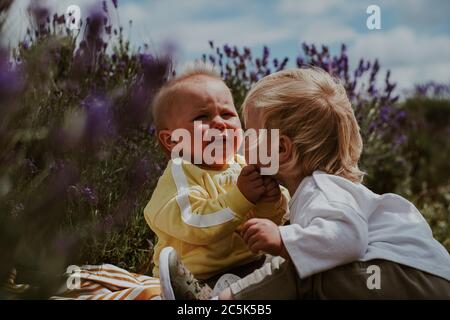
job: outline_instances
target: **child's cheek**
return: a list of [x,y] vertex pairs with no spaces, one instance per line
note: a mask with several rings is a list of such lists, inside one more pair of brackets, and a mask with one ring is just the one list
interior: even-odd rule
[[248,164],[254,164],[258,166],[262,165],[260,159],[259,155],[261,148],[261,142],[259,141],[259,137],[246,137],[245,142],[245,147],[244,149],[245,153],[244,153],[247,165]]

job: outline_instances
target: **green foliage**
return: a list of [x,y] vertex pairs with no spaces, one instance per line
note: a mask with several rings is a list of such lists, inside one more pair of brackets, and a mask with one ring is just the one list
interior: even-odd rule
[[408,136],[408,146],[409,160],[411,164],[415,179],[411,183],[411,188],[414,193],[419,193],[426,189],[428,193],[436,192],[439,187],[450,183],[450,162],[448,158],[450,154],[450,100],[416,96],[406,100],[404,105],[410,115],[411,120],[411,126]]

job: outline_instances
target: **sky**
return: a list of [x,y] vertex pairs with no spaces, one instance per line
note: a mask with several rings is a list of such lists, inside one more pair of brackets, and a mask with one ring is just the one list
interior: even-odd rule
[[[203,53],[211,52],[207,41],[212,40],[218,45],[228,44],[240,47],[247,46],[260,53],[265,44],[271,49],[272,57],[282,58],[286,56],[290,58],[292,67],[303,42],[328,45],[333,53],[338,53],[341,43],[347,44],[351,66],[355,67],[361,57],[373,59],[378,58],[384,71],[389,68],[392,73],[392,79],[398,83],[399,90],[410,88],[415,84],[431,81],[450,83],[450,0],[444,0],[298,0],[281,0],[277,1],[261,0],[119,0],[119,18],[134,47],[146,43],[150,45],[150,49],[156,51],[168,42],[176,44],[178,65],[201,57]],[[25,32],[28,20],[26,9],[30,0],[15,0],[7,25],[8,36],[7,41],[13,42]],[[87,13],[92,6],[102,2],[98,0],[35,0],[47,4],[58,13],[64,13],[70,4],[80,5],[82,16]],[[367,7],[373,4],[379,6],[381,11],[381,30],[369,30],[366,25],[366,21],[369,16],[366,12]],[[134,22],[130,31],[128,27],[129,19]],[[111,10],[112,1],[106,0]]]

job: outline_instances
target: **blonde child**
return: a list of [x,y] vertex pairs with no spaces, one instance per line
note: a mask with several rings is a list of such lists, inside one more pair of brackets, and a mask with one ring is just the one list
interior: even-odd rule
[[[450,256],[443,246],[433,238],[431,230],[426,221],[412,203],[395,194],[375,194],[362,185],[363,173],[357,166],[362,149],[362,141],[357,122],[343,86],[324,71],[316,68],[281,71],[261,79],[249,92],[244,102],[244,115],[247,128],[280,129],[279,171],[276,176],[289,191],[292,197],[290,204],[290,225],[278,226],[266,219],[251,219],[244,224],[242,232],[244,240],[253,252],[261,251],[278,256],[259,269],[234,283],[218,295],[219,299],[418,299],[450,299]],[[178,291],[175,285],[175,298]],[[163,287],[170,284],[162,283]]]
[[[251,217],[262,217],[272,220],[276,225],[281,224],[286,213],[289,196],[286,191],[282,194],[280,187],[274,179],[269,177],[261,177],[256,166],[246,166],[245,160],[237,154],[241,142],[236,136],[228,133],[241,129],[241,124],[229,89],[213,69],[207,65],[197,64],[185,72],[167,83],[159,92],[154,101],[153,114],[159,141],[162,148],[169,156],[180,141],[174,134],[177,129],[183,129],[191,134],[189,144],[195,147],[194,130],[201,132],[201,137],[207,136],[209,130],[214,129],[221,133],[220,137],[226,145],[235,146],[231,150],[224,148],[223,156],[208,163],[203,158],[203,152],[212,141],[200,141],[200,150],[193,149],[191,154],[183,154],[183,160],[171,159],[159,180],[150,200],[144,211],[145,219],[158,238],[154,253],[154,276],[158,276],[166,264],[159,265],[161,250],[168,246],[175,248],[181,260],[193,273],[196,277],[213,285],[219,276],[230,270],[234,273],[244,275],[261,266],[264,261],[264,256],[249,250],[239,232],[240,226]],[[195,164],[195,159],[201,159],[199,163]],[[192,290],[199,290],[198,285]]]

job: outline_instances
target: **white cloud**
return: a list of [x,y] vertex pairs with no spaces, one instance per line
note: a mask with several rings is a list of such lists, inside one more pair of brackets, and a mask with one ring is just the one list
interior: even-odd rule
[[350,41],[356,37],[357,35],[356,31],[350,27],[345,25],[334,19],[328,19],[318,22],[313,21],[306,23],[304,23],[302,28],[299,28],[298,41],[318,44],[318,45],[322,44],[329,45],[335,43],[339,43],[346,42]]
[[179,42],[183,49],[190,53],[200,53],[204,52],[208,45],[208,40],[213,40],[219,44],[229,43],[239,46],[251,46],[266,43],[271,43],[290,38],[292,35],[284,30],[279,30],[271,28],[267,28],[258,21],[249,22],[248,20],[244,21],[240,19],[232,20],[209,21],[201,22],[192,22],[189,27],[179,26],[173,26],[164,30],[165,31],[151,33],[159,40],[170,38]]
[[392,73],[392,81],[397,82],[400,90],[407,89],[411,88],[414,84],[425,83],[429,81],[433,81],[445,83],[450,83],[450,63],[430,63],[418,66],[414,65],[404,66],[396,67],[398,66],[391,67]]
[[448,82],[450,79],[450,36],[444,35],[423,35],[415,32],[409,28],[403,26],[387,31],[379,31],[357,36],[349,50],[351,59],[354,61],[361,57],[369,58],[373,59],[378,57],[382,67],[392,69],[392,79],[397,81],[401,87],[406,87],[418,82],[433,80]]
[[437,35],[433,36],[425,35],[421,35],[406,27],[400,27],[387,31],[379,31],[357,36],[352,47],[352,54],[369,57],[378,57],[384,64],[389,66],[398,65],[398,66],[422,63],[448,62],[450,55],[450,37],[445,35]]
[[[171,40],[176,42],[183,53],[191,55],[196,54],[200,57],[201,53],[208,52],[208,41],[213,40],[219,44],[229,43],[240,46],[250,46],[276,42],[292,38],[295,30],[286,28],[282,26],[276,28],[271,21],[263,20],[249,10],[238,10],[239,6],[242,6],[242,2],[233,1],[229,2],[207,2],[203,0],[183,2],[181,7],[171,1],[165,2],[149,2],[145,4],[125,3],[120,7],[120,17],[128,19],[132,16],[133,24],[132,37],[139,43],[156,43],[155,47],[160,41]],[[232,9],[235,5],[236,15],[231,18],[210,18],[206,16],[196,17],[211,5],[216,9]],[[175,4],[177,9],[173,10]]]

